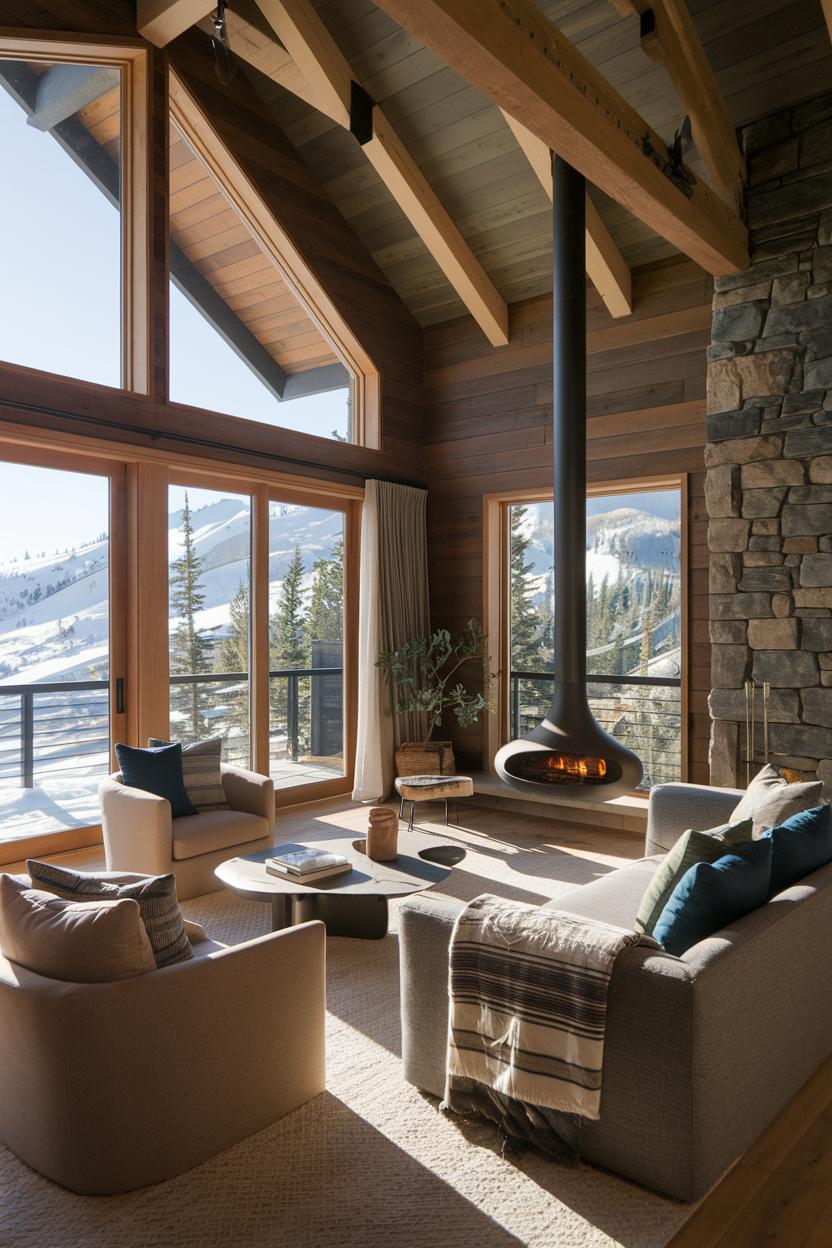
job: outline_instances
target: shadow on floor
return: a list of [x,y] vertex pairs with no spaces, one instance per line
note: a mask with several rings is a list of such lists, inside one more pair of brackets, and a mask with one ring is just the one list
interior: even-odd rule
[[5,1149],[0,1149],[0,1173],[3,1177],[3,1243],[42,1248],[63,1244],[78,1248],[100,1248],[118,1243],[119,1248],[164,1248],[177,1243],[198,1245],[202,1248],[321,1248],[325,1245],[359,1245],[373,1247],[442,1245],[448,1248],[521,1248],[524,1243],[331,1093],[323,1093],[294,1113],[198,1167],[165,1183],[110,1198],[77,1196],[36,1174]]
[[438,1098],[429,1093],[421,1092],[422,1099],[434,1108],[437,1116],[451,1122],[470,1148],[482,1149],[499,1157],[542,1190],[586,1220],[597,1231],[606,1233],[622,1248],[654,1248],[667,1242],[666,1231],[656,1239],[645,1239],[643,1225],[629,1235],[627,1228],[627,1203],[640,1204],[647,1198],[657,1201],[664,1214],[678,1212],[678,1226],[682,1225],[695,1207],[652,1192],[605,1169],[579,1161],[575,1166],[559,1164],[531,1147],[506,1148],[497,1125],[482,1119],[458,1117],[440,1110]]

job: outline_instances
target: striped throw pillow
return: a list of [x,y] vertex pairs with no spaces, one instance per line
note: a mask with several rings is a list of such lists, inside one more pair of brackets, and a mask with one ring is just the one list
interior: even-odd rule
[[134,899],[138,903],[140,915],[148,935],[156,963],[159,968],[192,958],[193,952],[185,930],[176,892],[175,876],[171,874],[145,878],[130,884],[116,884],[92,873],[80,872],[36,860],[29,860],[26,865],[33,887],[73,901]]
[[[199,810],[206,810],[227,808],[228,804],[222,784],[221,762],[223,738],[217,737],[182,746],[182,762],[184,786],[191,803]],[[149,748],[156,748],[171,744],[151,737],[148,743]]]

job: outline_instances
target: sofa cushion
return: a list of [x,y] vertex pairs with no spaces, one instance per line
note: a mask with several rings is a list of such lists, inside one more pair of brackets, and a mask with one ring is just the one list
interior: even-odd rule
[[646,889],[662,860],[654,857],[637,860],[609,872],[587,884],[567,887],[544,905],[545,909],[564,910],[588,918],[596,918],[608,923],[633,930],[640,904]]
[[748,819],[737,824],[714,828],[707,831],[689,830],[683,833],[662,860],[643,897],[635,922],[636,930],[648,934],[652,934],[654,926],[678,883],[688,870],[697,862],[714,862],[725,854],[726,848],[752,839],[752,821]]
[[773,848],[770,896],[774,896],[824,865],[832,861],[832,807],[826,804],[798,813],[766,834],[772,840]]
[[[221,737],[201,740],[182,747],[182,765],[184,786],[189,799],[196,810],[227,808],[228,803],[223,786],[221,765],[223,741]],[[173,744],[156,738],[149,738],[148,748],[158,748]]]
[[27,871],[34,886],[67,899],[79,901],[95,899],[110,900],[132,898],[138,903],[141,917],[149,936],[157,968],[190,959],[192,952],[177,899],[175,876],[170,873],[159,876],[145,876],[129,883],[116,883],[95,873],[79,872],[60,866],[35,860],[27,860]]
[[667,952],[679,957],[692,947],[730,923],[764,904],[768,897],[771,876],[772,844],[770,837],[736,846],[714,863],[700,862],[691,867],[678,883],[653,930],[653,936]]
[[152,948],[135,900],[125,899],[80,902],[63,900],[51,893],[31,888],[25,882],[8,875],[0,875],[0,951],[12,962],[51,979],[80,983],[99,983],[125,979],[148,973],[156,969]]
[[153,749],[143,749],[116,743],[115,749],[124,785],[153,794],[170,802],[171,815],[175,818],[196,813],[184,787],[181,744],[177,743],[172,745]]
[[191,817],[173,822],[173,860],[188,859],[220,850],[233,849],[240,845],[257,840],[267,840],[270,835],[269,823],[265,818],[233,810],[214,810],[201,812]]
[[753,780],[732,813],[731,822],[735,823],[748,818],[752,819],[755,838],[759,838],[767,829],[777,826],[801,811],[815,807],[822,802],[823,785],[821,781],[811,782],[789,783],[778,769],[766,764]]

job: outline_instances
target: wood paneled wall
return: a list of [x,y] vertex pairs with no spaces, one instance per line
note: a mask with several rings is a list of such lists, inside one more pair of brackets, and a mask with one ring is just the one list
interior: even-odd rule
[[[634,314],[613,322],[593,291],[588,290],[588,350],[589,480],[607,482],[688,473],[689,489],[688,631],[690,684],[689,779],[707,782],[708,694],[710,683],[707,594],[708,590],[704,472],[706,349],[710,339],[712,282],[687,259],[634,271]],[[425,390],[428,436],[426,475],[430,486],[429,535],[432,611],[435,624],[457,629],[469,618],[483,618],[483,495],[515,489],[551,488],[551,299],[540,298],[511,307],[511,342],[504,348],[490,349],[468,320],[426,330]],[[448,724],[462,768],[483,766],[481,725],[464,732]]]

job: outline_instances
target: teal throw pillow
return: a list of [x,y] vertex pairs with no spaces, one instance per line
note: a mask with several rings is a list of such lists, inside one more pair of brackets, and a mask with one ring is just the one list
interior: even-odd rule
[[680,957],[693,946],[766,902],[769,896],[773,844],[770,836],[758,841],[741,844],[713,863],[701,862],[691,867],[678,883],[653,930],[653,936],[667,952]]
[[642,899],[634,925],[636,930],[645,934],[652,934],[654,927],[678,883],[690,868],[698,862],[713,863],[726,854],[726,848],[752,840],[752,822],[750,818],[740,822],[703,831],[689,830],[683,833],[661,861]]
[[773,848],[770,896],[777,894],[832,860],[832,806],[825,804],[797,813],[765,835],[772,840]]

